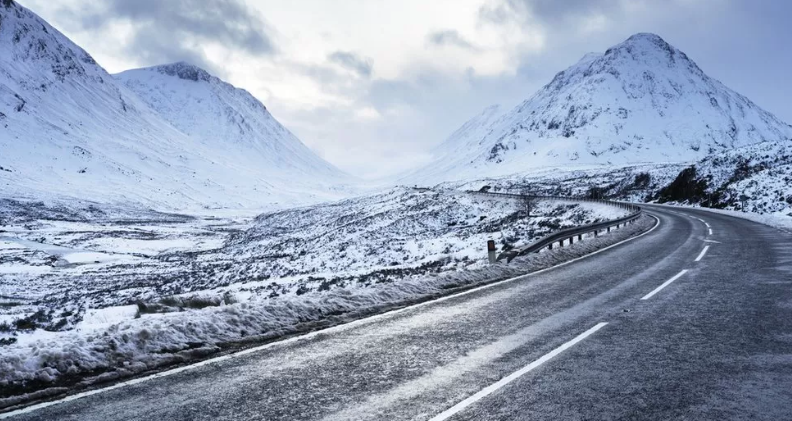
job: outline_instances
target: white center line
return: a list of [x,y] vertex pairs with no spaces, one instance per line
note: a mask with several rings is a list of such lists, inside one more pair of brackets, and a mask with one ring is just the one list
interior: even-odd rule
[[565,343],[519,370],[513,373],[460,402],[445,411],[430,419],[429,421],[444,421],[485,397],[489,395],[527,373],[542,365],[562,352],[576,344],[608,324],[605,322],[601,322],[569,341]]
[[713,235],[713,232],[711,228],[708,229],[708,234],[711,235]]
[[685,269],[670,279],[666,281],[655,289],[646,295],[641,298],[641,300],[646,300],[650,298],[667,286],[684,275],[689,270]]
[[701,261],[703,257],[704,257],[710,246],[706,245],[701,252],[695,260],[695,262]]

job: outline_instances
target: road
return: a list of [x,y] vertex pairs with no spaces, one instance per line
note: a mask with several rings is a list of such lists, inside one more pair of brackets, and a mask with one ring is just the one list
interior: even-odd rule
[[661,223],[648,234],[573,263],[445,299],[347,325],[168,375],[15,415],[14,420],[463,420],[568,420],[630,419],[653,420],[792,419],[792,235],[745,220],[703,211],[649,207]]

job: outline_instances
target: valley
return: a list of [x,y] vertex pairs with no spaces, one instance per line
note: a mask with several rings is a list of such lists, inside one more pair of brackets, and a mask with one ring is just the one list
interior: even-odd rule
[[[123,381],[148,381],[147,374],[197,370],[226,380],[223,374],[201,366],[282,346],[292,350],[329,340],[328,351],[351,359],[370,351],[333,342],[334,333],[388,324],[381,341],[394,340],[394,348],[371,342],[407,370],[379,382],[384,401],[357,400],[361,413],[329,412],[345,420],[399,402],[398,382],[437,370],[448,380],[447,364],[494,364],[489,357],[511,355],[525,345],[561,345],[554,333],[584,316],[623,323],[636,338],[648,332],[628,324],[634,307],[645,321],[662,320],[627,296],[661,278],[680,273],[641,301],[689,273],[716,284],[733,300],[755,304],[763,298],[744,293],[745,286],[725,275],[759,269],[761,259],[783,274],[785,254],[757,239],[777,235],[785,245],[792,222],[792,126],[707,74],[684,52],[653,33],[637,33],[600,53],[587,54],[515,106],[490,105],[431,148],[430,158],[391,177],[364,180],[342,171],[280,122],[256,96],[185,60],[109,73],[93,56],[39,16],[13,0],[0,1],[0,410]],[[636,223],[583,235],[509,262],[487,260],[487,241],[494,241],[496,254],[527,246],[564,229],[623,218],[629,212],[621,201],[644,207]],[[399,360],[399,356],[424,353],[399,336],[408,331],[449,360]],[[360,79],[373,77],[371,62],[351,63],[354,53],[330,54]],[[745,263],[724,251],[726,239],[736,243],[747,234],[753,246],[735,245],[757,259]],[[481,376],[440,397],[446,406],[482,386]],[[372,121],[395,116],[367,112],[350,124],[350,133]],[[425,402],[398,414],[427,418],[437,407]],[[715,274],[699,272],[710,246],[718,264]],[[390,362],[372,356],[372,371],[387,372]],[[426,324],[441,332],[429,341],[416,327]],[[333,72],[318,67],[305,70],[332,80]],[[324,369],[305,363],[314,372],[294,374],[303,380]],[[525,355],[537,356],[534,348],[514,360],[528,365]],[[692,252],[699,253],[696,267],[686,264]],[[715,336],[729,329],[713,321]],[[516,194],[520,197],[485,195],[480,192]],[[604,262],[594,255],[625,259]],[[306,352],[322,360],[322,349]],[[321,378],[316,387],[335,387]],[[697,312],[679,304],[681,314]]]

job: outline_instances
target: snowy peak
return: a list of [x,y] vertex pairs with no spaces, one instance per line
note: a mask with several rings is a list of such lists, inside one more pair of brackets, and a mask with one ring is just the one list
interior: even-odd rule
[[486,127],[478,127],[475,119],[465,124],[435,150],[436,160],[403,181],[423,183],[530,172],[541,168],[573,165],[577,167],[668,162],[691,162],[722,150],[765,141],[784,141],[792,136],[792,128],[744,97],[708,76],[684,53],[654,34],[637,34],[599,54],[591,53],[557,75],[529,99],[498,118],[486,121]]
[[178,62],[174,63],[152,67],[151,69],[166,75],[178,77],[179,78],[185,80],[209,82],[212,77],[207,71],[197,66],[184,62]]
[[[69,40],[29,10],[10,0],[3,0],[2,7],[0,11],[0,41],[3,50],[12,53],[4,56],[6,62],[27,63],[37,63],[46,62],[52,78],[62,81],[69,76],[102,75],[107,75],[89,54]],[[41,72],[36,76],[42,76]]]

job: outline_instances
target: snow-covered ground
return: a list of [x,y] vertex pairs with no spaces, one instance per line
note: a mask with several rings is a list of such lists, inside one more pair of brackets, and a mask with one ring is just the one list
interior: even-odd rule
[[582,169],[556,168],[513,174],[501,177],[474,179],[466,181],[440,183],[437,188],[476,191],[485,187],[494,192],[506,192],[517,193],[526,192],[539,195],[552,195],[568,197],[586,197],[609,198],[639,202],[644,202],[656,195],[658,190],[670,183],[689,164],[645,164],[637,165],[614,166],[607,168]]
[[0,247],[0,332],[4,345],[0,347],[0,384],[18,392],[20,387],[37,388],[65,375],[104,372],[131,373],[217,350],[216,345],[255,337],[259,340],[297,329],[301,322],[324,320],[338,314],[369,312],[385,306],[429,296],[459,286],[527,270],[528,265],[494,268],[486,263],[486,240],[497,240],[499,249],[524,245],[556,229],[618,217],[626,211],[605,204],[550,201],[535,202],[529,216],[520,200],[468,194],[460,191],[397,188],[382,194],[264,214],[252,220],[180,217],[161,222],[104,219],[100,224],[83,221],[5,219]]
[[88,382],[114,379],[169,364],[185,361],[217,352],[221,347],[248,341],[258,342],[286,334],[338,323],[397,306],[437,296],[482,282],[506,278],[555,264],[592,251],[645,230],[654,223],[650,218],[597,239],[590,238],[571,247],[519,258],[510,264],[482,265],[475,269],[451,270],[438,274],[415,274],[398,280],[371,284],[357,284],[284,296],[274,299],[262,296],[251,297],[243,302],[223,304],[202,309],[140,315],[138,306],[121,306],[85,312],[83,321],[74,329],[62,332],[36,331],[32,334],[18,335],[18,342],[3,346],[0,355],[0,407],[18,401],[14,395],[59,385],[61,381],[93,376]]

